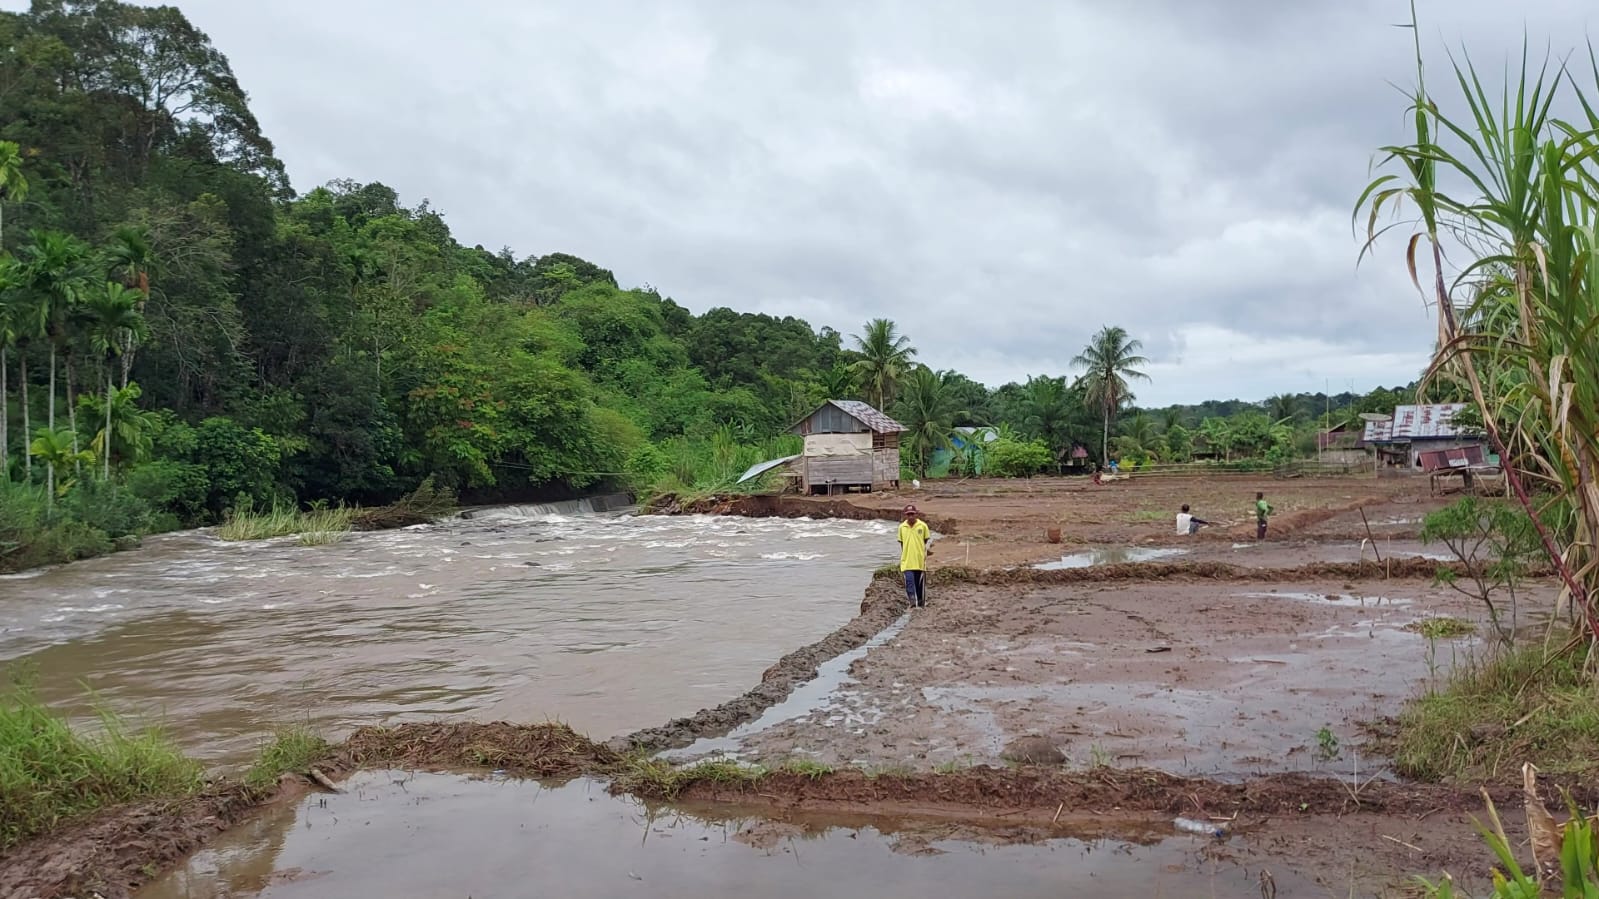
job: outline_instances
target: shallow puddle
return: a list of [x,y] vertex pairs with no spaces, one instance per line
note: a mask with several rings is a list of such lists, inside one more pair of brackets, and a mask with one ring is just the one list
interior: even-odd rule
[[1108,565],[1148,562],[1185,554],[1187,550],[1175,548],[1127,548],[1113,547],[1085,551],[1063,555],[1059,560],[1035,564],[1033,567],[1042,570],[1057,570],[1083,568]]
[[[1258,897],[1258,872],[1205,857],[1216,841],[1190,836],[1165,836],[1166,822],[1145,824],[1141,844],[1080,835],[1002,846],[1003,831],[979,832],[980,843],[954,839],[948,825],[864,817],[831,825],[813,820],[776,821],[715,810],[676,810],[608,796],[599,782],[579,781],[553,788],[533,782],[381,770],[355,776],[341,795],[311,796],[228,832],[181,867],[140,892],[139,899],[216,899],[254,895],[274,899],[331,899],[355,896],[444,897],[771,897],[866,894],[882,899],[948,897],[1172,896]],[[1319,895],[1316,886],[1276,874],[1277,896]]]

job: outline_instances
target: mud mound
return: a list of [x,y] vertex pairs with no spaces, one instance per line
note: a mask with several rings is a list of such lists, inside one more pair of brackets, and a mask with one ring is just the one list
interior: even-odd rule
[[741,696],[713,708],[703,709],[692,716],[673,720],[662,726],[640,730],[611,740],[608,746],[622,752],[640,750],[654,752],[686,746],[704,736],[719,736],[742,724],[755,719],[768,708],[783,700],[799,685],[813,679],[822,663],[843,653],[861,646],[896,619],[906,609],[902,587],[889,578],[876,578],[868,588],[858,616],[823,639],[786,655],[764,673],[761,683]]
[[[682,785],[675,798],[680,801],[728,802],[857,812],[890,808],[919,808],[942,816],[983,817],[1001,813],[1014,823],[1030,821],[1029,810],[1048,820],[1060,808],[1079,813],[1111,811],[1194,814],[1197,806],[1209,815],[1297,816],[1336,815],[1359,811],[1393,814],[1481,810],[1481,795],[1447,785],[1374,782],[1355,792],[1348,781],[1302,774],[1273,775],[1239,783],[1225,783],[1141,769],[1108,769],[1069,771],[1039,767],[1005,768],[978,767],[955,772],[876,776],[848,768],[820,776],[780,771],[749,781],[706,779]],[[1517,795],[1512,787],[1500,787],[1495,800],[1514,804]],[[633,794],[654,799],[647,784],[631,785]]]
[[[902,516],[901,506],[878,508],[857,505],[846,500],[814,500],[772,495],[714,496],[696,500],[684,501],[668,493],[651,502],[646,509],[647,513],[668,515],[687,514],[707,514],[758,518],[763,517],[898,521]],[[958,520],[947,517],[923,515],[933,531],[946,536],[958,534]]]
[[218,833],[239,822],[259,804],[261,794],[234,784],[180,800],[149,801],[106,810],[80,823],[66,826],[9,850],[0,860],[0,899],[46,899],[97,895],[109,899],[127,899],[155,873],[194,851]]
[[342,772],[384,765],[457,768],[478,767],[501,769],[519,776],[538,777],[576,776],[605,768],[620,762],[620,756],[609,748],[593,742],[561,723],[518,725],[502,722],[486,723],[426,723],[360,728],[339,748],[327,766]]

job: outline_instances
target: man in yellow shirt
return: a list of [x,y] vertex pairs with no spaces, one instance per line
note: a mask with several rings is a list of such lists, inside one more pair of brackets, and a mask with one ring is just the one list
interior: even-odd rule
[[904,510],[904,519],[898,529],[898,540],[901,546],[901,557],[900,566],[904,578],[908,600],[913,607],[925,607],[925,590],[926,560],[930,550],[931,534],[926,522],[920,519],[918,511],[914,505],[907,505]]

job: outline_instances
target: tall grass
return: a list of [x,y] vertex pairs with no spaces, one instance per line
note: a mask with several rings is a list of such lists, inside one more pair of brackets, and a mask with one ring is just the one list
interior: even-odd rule
[[0,850],[44,832],[65,821],[103,807],[143,798],[188,795],[202,786],[201,766],[183,755],[159,730],[132,731],[111,713],[101,713],[101,733],[95,737],[78,733],[38,700],[26,682],[14,682],[0,696]]
[[[1566,65],[1531,67],[1524,51],[1519,71],[1508,75],[1501,90],[1489,92],[1467,55],[1451,63],[1462,100],[1451,110],[1427,89],[1418,35],[1416,43],[1417,84],[1410,104],[1414,140],[1383,148],[1385,163],[1399,171],[1377,177],[1359,197],[1356,214],[1366,213],[1367,251],[1391,225],[1379,227],[1380,218],[1408,201],[1418,214],[1404,257],[1417,291],[1438,310],[1438,344],[1424,387],[1431,390],[1452,384],[1476,404],[1491,443],[1506,463],[1507,481],[1538,530],[1538,541],[1559,572],[1564,588],[1592,638],[1599,641],[1599,551],[1599,339],[1599,113],[1589,99],[1599,85],[1599,65],[1590,49],[1585,73]],[[1459,267],[1446,268],[1445,243]],[[1540,487],[1553,498],[1546,502],[1534,496]],[[1561,119],[1557,109],[1576,113]]]
[[314,545],[337,542],[350,532],[356,510],[345,507],[322,507],[303,512],[289,505],[277,504],[265,509],[257,509],[251,504],[245,504],[231,509],[218,531],[219,538],[228,541],[248,541],[297,534],[302,545]]
[[1502,780],[1519,776],[1521,763],[1530,761],[1546,772],[1589,775],[1599,771],[1599,696],[1579,654],[1566,653],[1548,657],[1542,646],[1532,645],[1497,650],[1471,657],[1450,674],[1442,687],[1413,700],[1400,715],[1393,757],[1400,774],[1421,780]]

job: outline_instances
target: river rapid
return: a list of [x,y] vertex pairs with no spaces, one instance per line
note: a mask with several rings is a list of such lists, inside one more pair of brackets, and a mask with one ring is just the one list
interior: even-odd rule
[[565,722],[597,739],[666,721],[738,696],[780,655],[827,634],[855,614],[872,570],[897,556],[891,523],[589,513],[581,504],[480,510],[472,517],[388,532],[354,534],[336,545],[305,547],[292,538],[250,543],[227,543],[204,531],[152,537],[140,550],[0,579],[0,665],[21,662],[45,700],[86,720],[100,707],[165,726],[189,752],[219,766],[244,762],[275,727],[306,722],[334,739],[355,726],[437,718]]

